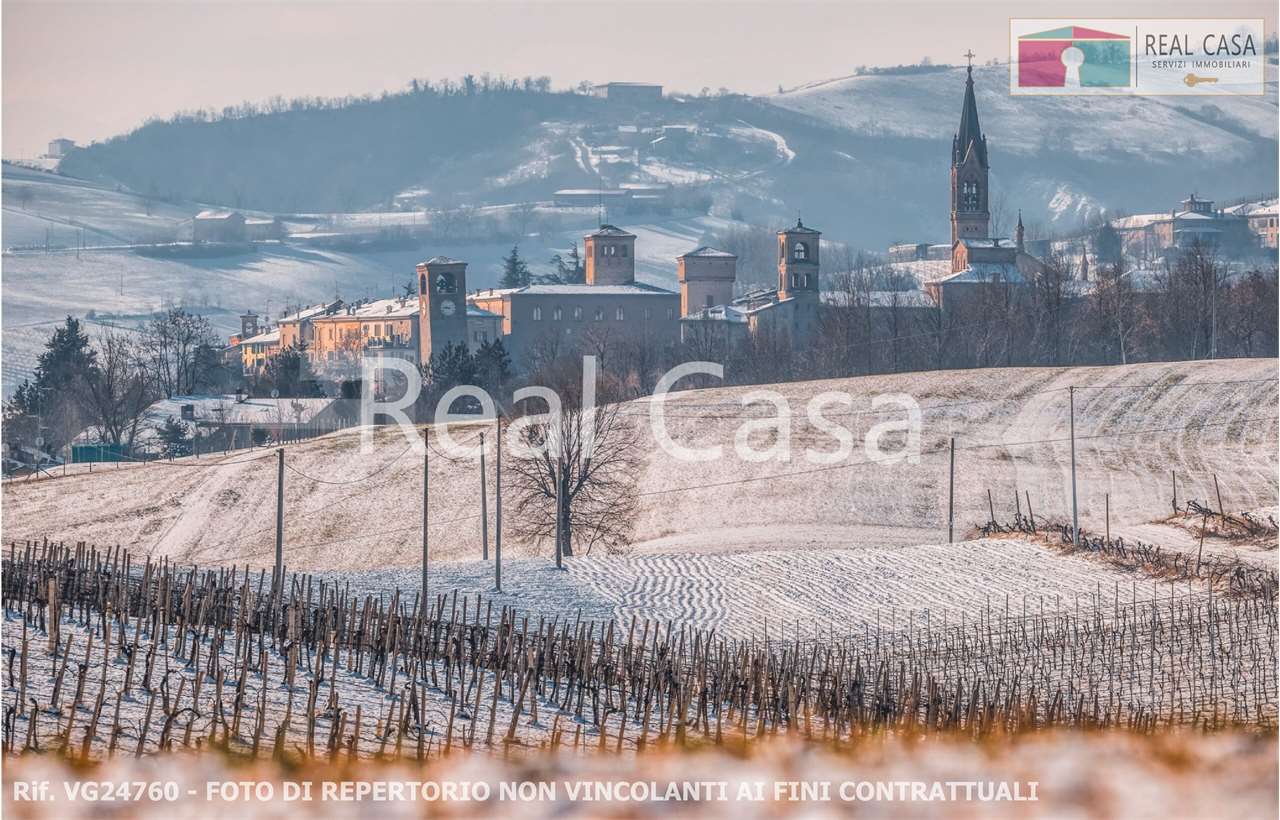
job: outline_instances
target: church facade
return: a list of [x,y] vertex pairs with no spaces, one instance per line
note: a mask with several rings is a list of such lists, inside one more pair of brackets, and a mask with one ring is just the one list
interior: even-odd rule
[[950,273],[923,284],[936,305],[946,309],[948,301],[955,303],[996,287],[1015,287],[1024,285],[1043,269],[1043,262],[1026,252],[1023,222],[1019,213],[1014,239],[992,237],[990,227],[990,164],[987,138],[981,130],[971,64],[968,68],[959,126],[953,138],[950,172]]

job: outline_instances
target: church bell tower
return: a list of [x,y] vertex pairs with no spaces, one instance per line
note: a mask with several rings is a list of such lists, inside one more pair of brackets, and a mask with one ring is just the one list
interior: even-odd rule
[[989,238],[990,229],[989,192],[989,170],[986,138],[980,128],[972,74],[972,51],[966,54],[970,61],[967,71],[965,92],[959,128],[953,140],[951,168],[951,211],[952,247],[960,240]]

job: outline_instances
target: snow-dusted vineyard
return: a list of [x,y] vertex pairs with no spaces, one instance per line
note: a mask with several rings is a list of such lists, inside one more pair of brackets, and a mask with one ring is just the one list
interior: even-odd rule
[[897,613],[806,636],[706,628],[690,613],[616,610],[601,617],[545,601],[525,610],[457,592],[434,595],[428,608],[398,586],[371,593],[338,577],[288,576],[280,587],[263,574],[235,568],[179,569],[162,562],[134,566],[128,553],[40,543],[8,550],[3,579],[7,679],[4,750],[51,751],[81,759],[204,747],[242,754],[332,759],[365,755],[423,760],[457,747],[512,750],[589,745],[620,752],[696,737],[713,742],[792,730],[833,741],[879,729],[963,732],[971,736],[1063,725],[1144,729],[1175,725],[1275,725],[1277,714],[1275,581],[1256,594],[1232,596],[1195,576],[1184,591],[1153,584],[1149,598],[1115,585],[1011,608],[1010,602]]

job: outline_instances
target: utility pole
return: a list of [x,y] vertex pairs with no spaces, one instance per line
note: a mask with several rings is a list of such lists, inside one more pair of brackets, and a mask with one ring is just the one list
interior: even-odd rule
[[1070,386],[1069,391],[1070,437],[1071,473],[1072,512],[1073,518],[1073,545],[1078,548],[1079,544],[1078,506],[1077,493],[1075,436],[1074,417],[1074,386]]
[[948,543],[954,543],[954,487],[955,449],[954,436],[950,440],[950,460],[949,483],[948,527]]
[[283,582],[283,534],[284,500],[285,454],[284,448],[278,448],[278,473],[276,529],[275,559],[274,576],[282,592]]
[[559,457],[557,454],[553,475],[556,487],[555,520],[555,563],[557,569],[562,569],[562,522],[563,518],[562,509],[563,499],[561,475],[562,471]]
[[501,564],[502,528],[502,469],[501,465],[502,447],[502,431],[501,416],[496,420],[497,426],[496,438],[495,487],[496,492],[495,505],[495,591],[502,592]]
[[489,557],[489,537],[488,526],[486,473],[485,464],[485,433],[480,432],[480,483],[482,546],[482,559],[487,561]]
[[422,611],[425,619],[430,610],[427,597],[429,574],[428,523],[429,519],[429,429],[424,426],[423,437],[424,450],[423,463],[422,527],[422,556],[421,601]]

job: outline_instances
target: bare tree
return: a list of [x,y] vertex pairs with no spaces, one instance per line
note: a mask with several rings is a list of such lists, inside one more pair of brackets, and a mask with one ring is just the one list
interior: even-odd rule
[[80,401],[89,419],[98,429],[102,440],[118,447],[123,443],[131,447],[144,412],[154,397],[145,373],[139,365],[136,339],[122,332],[107,330],[99,337],[95,346],[97,351],[96,364],[80,376]]
[[1098,329],[1097,339],[1106,353],[1110,362],[1112,353],[1121,365],[1130,361],[1132,343],[1131,339],[1140,325],[1140,318],[1136,294],[1122,255],[1114,263],[1100,266],[1091,296],[1093,317]]
[[171,308],[152,319],[143,329],[140,348],[142,364],[156,389],[166,397],[193,393],[203,382],[204,375],[202,363],[208,359],[202,355],[202,349],[217,344],[217,340],[207,319],[178,308]]
[[[520,441],[527,451],[516,455],[509,461],[516,535],[541,542],[552,541],[561,533],[564,555],[572,556],[576,547],[588,553],[598,545],[610,553],[619,553],[629,541],[637,509],[635,476],[641,464],[639,432],[619,402],[585,407],[579,382],[572,377],[576,367],[562,367],[551,385],[562,399],[561,413],[521,419]],[[557,527],[557,497],[561,500]]]

